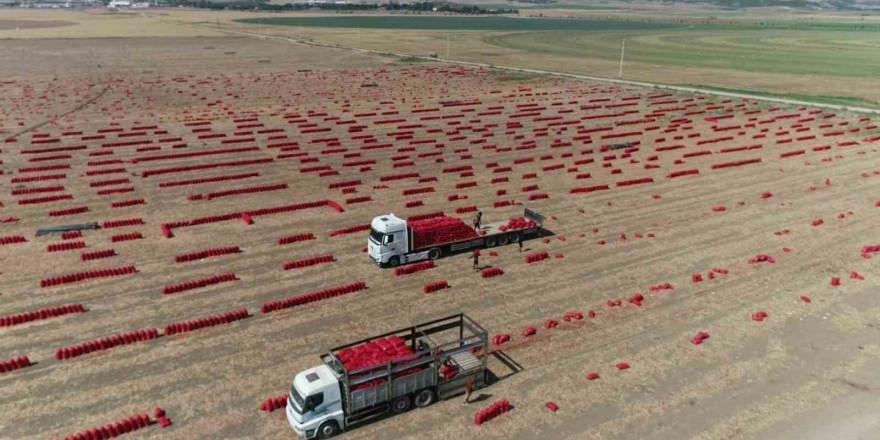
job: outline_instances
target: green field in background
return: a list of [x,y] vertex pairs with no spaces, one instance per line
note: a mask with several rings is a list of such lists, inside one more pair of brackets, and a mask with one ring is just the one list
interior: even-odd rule
[[607,6],[582,5],[568,4],[558,4],[554,3],[546,4],[542,4],[538,3],[529,5],[515,5],[500,3],[494,3],[484,4],[480,3],[474,5],[484,9],[517,9],[521,11],[528,11],[531,9],[549,9],[590,10],[622,10],[626,8]]
[[880,24],[801,22],[793,21],[745,23],[741,24],[703,23],[688,24],[659,21],[521,18],[501,16],[400,16],[351,15],[345,16],[289,17],[272,17],[235,20],[243,23],[311,27],[419,30],[477,30],[509,33],[487,36],[484,41],[492,45],[530,52],[570,57],[619,60],[621,41],[626,40],[626,60],[657,65],[740,70],[753,72],[873,78],[880,77]]
[[523,31],[548,31],[571,30],[591,31],[610,30],[646,30],[682,27],[681,25],[659,22],[594,20],[524,18],[506,17],[440,16],[401,16],[351,15],[345,16],[294,17],[273,17],[240,19],[235,22],[255,24],[295,26],[376,29],[439,30]]
[[880,76],[880,32],[870,31],[855,32],[845,31],[830,32],[826,31],[742,29],[709,29],[703,25],[687,29],[662,29],[647,31],[608,31],[586,32],[581,31],[531,32],[514,33],[487,37],[486,41],[493,45],[532,52],[565,56],[619,60],[622,40],[626,40],[626,60],[661,65],[741,70],[754,72],[863,77],[875,78]]
[[686,22],[676,18],[638,20],[617,18],[613,19],[531,18],[520,18],[515,16],[415,15],[344,15],[336,16],[292,17],[288,16],[274,17],[261,17],[232,20],[239,23],[309,27],[423,30],[527,31],[587,31],[685,29],[696,31],[726,31],[785,30],[860,32],[880,32],[880,23],[862,23],[858,22],[846,23],[780,20],[773,21],[771,16],[765,21],[724,22],[707,19]]

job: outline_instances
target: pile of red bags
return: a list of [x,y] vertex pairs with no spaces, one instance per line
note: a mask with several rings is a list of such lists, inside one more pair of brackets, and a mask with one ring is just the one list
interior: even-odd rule
[[413,263],[395,268],[394,275],[398,276],[410,274],[430,269],[435,267],[434,260],[426,260],[428,261]]
[[5,245],[9,244],[22,243],[27,242],[26,238],[25,237],[18,235],[20,236],[12,236],[0,237],[0,245]]
[[458,372],[458,369],[452,366],[448,365],[443,365],[441,368],[441,375],[446,379],[450,379],[455,376]]
[[651,292],[665,290],[670,290],[674,288],[670,283],[666,282],[666,283],[657,284],[657,285],[649,287],[649,291],[653,291]]
[[564,314],[563,320],[567,322],[571,321],[575,321],[582,320],[584,315],[580,312],[568,312]]
[[287,397],[286,393],[285,395],[276,396],[268,399],[261,404],[260,409],[262,411],[271,412],[278,409],[285,407],[287,403]]
[[132,232],[134,233],[119,234],[111,236],[111,242],[127,241],[132,240],[144,238],[140,232]]
[[496,267],[491,267],[489,268],[483,269],[481,272],[481,277],[484,278],[489,278],[501,275],[503,274],[503,272],[500,268]]
[[126,433],[150,426],[152,422],[147,414],[141,414],[102,426],[89,429],[79,432],[74,435],[65,437],[65,438],[82,439],[109,439],[120,435]]
[[495,345],[499,345],[504,343],[510,340],[510,335],[508,334],[495,334],[497,335],[493,335],[492,342]]
[[523,217],[515,217],[510,219],[506,225],[502,225],[502,226],[498,228],[502,231],[520,229],[535,227],[537,223],[532,220],[528,220]]
[[466,224],[460,219],[448,216],[442,217],[408,222],[413,232],[413,245],[416,249],[428,247],[439,244],[447,243],[476,237],[476,231],[471,227]]
[[643,301],[644,301],[644,296],[640,293],[635,293],[635,294],[628,298],[627,301],[632,304],[639,307],[641,306]]
[[429,293],[448,288],[449,286],[447,280],[443,280],[439,281],[430,283],[426,283],[423,288],[424,293]]
[[106,350],[117,346],[130,344],[155,339],[159,336],[157,328],[150,328],[148,329],[138,330],[114,335],[96,340],[90,341],[72,346],[58,348],[55,353],[56,360],[69,359],[97,351]]
[[764,254],[758,254],[753,258],[748,261],[749,264],[754,264],[760,262],[764,262],[775,263],[775,259],[772,257],[768,255]]
[[398,336],[394,335],[389,337],[376,339],[357,346],[345,348],[338,352],[337,356],[343,364],[347,370],[354,370],[412,355],[413,353],[404,340]]
[[53,252],[78,249],[86,247],[85,242],[81,241],[74,242],[68,242],[54,243],[47,245],[47,252]]
[[20,356],[0,362],[0,373],[4,373],[27,367],[33,365],[27,356]]
[[70,304],[57,307],[47,308],[15,314],[14,315],[0,316],[0,327],[16,325],[38,320],[74,313],[82,313],[86,311],[82,305],[78,303],[76,304]]
[[483,423],[509,411],[511,407],[509,402],[506,398],[495,402],[485,409],[478,411],[475,415],[475,423],[478,427]]
[[525,262],[529,264],[541,261],[549,257],[549,253],[546,251],[525,255]]
[[693,345],[697,345],[701,344],[703,340],[709,338],[709,334],[708,333],[703,331],[699,331],[692,339],[691,341]]
[[865,253],[880,252],[880,244],[876,245],[865,245],[861,250],[862,253]]
[[220,274],[182,282],[177,284],[167,285],[162,288],[162,295],[172,294],[184,291],[208,286],[224,282],[234,281],[237,279],[234,273],[229,272],[229,273]]
[[188,321],[173,323],[166,325],[164,329],[164,335],[167,336],[178,334],[229,323],[247,318],[249,316],[246,308],[241,309],[219,315],[214,315],[203,318],[199,318]]
[[209,257],[231,254],[241,252],[240,246],[229,246],[225,247],[211,248],[184,254],[176,255],[174,259],[175,263],[187,262],[199,260]]

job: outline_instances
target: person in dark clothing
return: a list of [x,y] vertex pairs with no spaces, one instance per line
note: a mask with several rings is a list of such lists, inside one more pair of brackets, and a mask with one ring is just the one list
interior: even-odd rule
[[479,231],[481,226],[481,222],[482,212],[478,211],[475,218],[473,222],[474,226],[474,229]]
[[518,244],[519,252],[521,253],[523,250],[523,246],[522,241],[519,241]]
[[473,267],[474,271],[478,271],[479,269],[479,259],[480,253],[479,249],[475,249],[473,252],[472,256],[473,262]]

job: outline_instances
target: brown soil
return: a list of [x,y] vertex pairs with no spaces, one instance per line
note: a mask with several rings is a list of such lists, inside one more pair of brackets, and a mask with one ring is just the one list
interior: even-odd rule
[[47,28],[69,26],[74,25],[77,23],[64,21],[47,21],[25,20],[0,20],[0,30],[15,29],[32,29]]
[[[0,439],[58,438],[162,406],[175,425],[128,434],[132,439],[291,438],[283,412],[260,413],[261,401],[285,393],[293,374],[316,363],[326,348],[443,315],[466,312],[493,333],[510,333],[513,341],[495,348],[520,366],[514,370],[492,357],[489,366],[501,380],[476,394],[484,400],[466,407],[454,399],[344,433],[348,439],[424,438],[707,439],[773,439],[786,428],[844,413],[827,412],[837,404],[868,409],[879,393],[875,372],[880,359],[877,257],[861,259],[860,246],[878,243],[877,172],[880,168],[876,145],[863,140],[877,132],[857,115],[825,113],[687,95],[668,97],[677,103],[657,104],[652,90],[555,80],[503,81],[494,73],[435,64],[409,65],[350,53],[255,39],[210,38],[17,42],[0,46],[0,59],[18,53],[16,66],[2,65],[0,139],[26,125],[50,120],[110,86],[94,104],[2,145],[2,218],[19,217],[19,222],[2,223],[2,236],[25,235],[28,243],[0,246],[0,316],[71,303],[83,303],[88,312],[0,329],[0,359],[27,354],[37,365],[0,375]],[[523,207],[492,208],[494,201],[514,199],[547,216],[548,241],[529,240],[525,251],[563,255],[530,266],[514,246],[500,247],[480,262],[504,269],[500,278],[480,279],[464,254],[437,260],[437,268],[400,278],[368,262],[364,233],[329,237],[331,231],[364,223],[380,213],[412,214],[476,204],[488,223],[519,215]],[[54,359],[55,349],[123,332],[245,308],[254,316],[239,322],[59,361]],[[79,251],[46,252],[59,236],[34,237],[35,229],[52,225],[142,217],[145,225],[85,232],[86,251],[114,248],[118,256],[83,263]],[[172,239],[161,237],[160,223],[328,198],[344,204],[344,214],[321,208],[257,217],[253,226],[234,220],[176,229]],[[369,290],[271,314],[260,314],[260,304],[357,280],[366,281]],[[600,152],[602,132],[591,133],[591,145],[575,139],[577,128],[612,126],[615,133],[661,127],[624,140],[641,140],[639,149],[622,159],[623,150]],[[794,118],[716,134],[704,116],[733,113],[717,125],[741,125],[796,112],[815,139],[780,143]],[[40,289],[40,278],[130,264],[139,270],[133,275]],[[277,158],[270,164],[142,177],[144,170],[267,157]],[[12,188],[63,185],[74,200],[19,206],[17,200],[45,195],[12,196]],[[188,202],[189,194],[275,183],[289,183],[287,190]],[[163,285],[234,271],[238,281],[162,296]],[[260,150],[238,154],[130,163],[133,158],[251,145]],[[65,180],[12,185],[11,178],[49,173],[20,172],[20,168],[69,163]],[[534,104],[577,124],[550,127],[547,136],[533,135],[550,121],[508,117]],[[258,178],[162,189],[157,182],[257,171]],[[173,256],[206,248],[239,245],[244,253],[174,264]],[[503,397],[516,409],[479,428],[473,425],[474,412]],[[257,140],[228,146],[200,136],[186,120],[211,120],[210,131]],[[270,135],[294,141],[319,163],[279,158]],[[445,107],[435,112],[410,113],[452,99],[481,101],[461,118],[419,120],[426,115],[458,115],[469,107]],[[101,196],[89,182],[126,177],[134,192]],[[542,323],[571,311],[596,310],[597,317],[544,330]],[[676,109],[652,122],[617,123],[641,118],[657,108],[691,105],[708,112],[688,116]],[[336,262],[283,272],[283,262],[330,253]],[[83,140],[104,128],[145,126],[144,135]],[[405,172],[438,177],[439,182],[420,184],[413,179],[380,183],[379,176]],[[408,131],[446,145],[441,149],[393,137],[388,131]],[[138,146],[104,148],[102,143],[148,139],[161,150],[137,152]],[[87,150],[37,155],[20,151],[59,145],[87,145]],[[89,213],[59,218],[46,216],[49,210],[88,204]],[[277,237],[312,231],[318,239],[279,247]],[[361,178],[356,195],[328,189],[330,182]],[[536,183],[550,198],[528,202],[520,187]],[[760,157],[760,164],[713,170],[711,164]],[[329,165],[341,175],[324,177],[301,171],[310,165]],[[730,273],[694,284],[690,277],[715,267]],[[534,139],[537,147],[498,154],[481,146],[515,147]],[[609,191],[569,195],[571,187],[610,184]],[[423,284],[446,279],[452,288],[425,296]],[[331,131],[304,134],[295,114]],[[403,188],[434,185],[437,192],[404,198]],[[143,240],[111,243],[112,234],[141,231]],[[474,177],[442,172],[443,167],[472,164]],[[367,125],[362,133],[350,133],[330,116]],[[364,151],[363,133],[394,147]],[[614,182],[652,176],[655,183],[617,188]],[[111,209],[111,201],[145,198],[145,205]],[[368,171],[342,164],[368,157],[377,160]],[[580,119],[623,109],[638,113],[606,119]],[[86,171],[124,166],[126,172],[86,177]],[[699,168],[700,175],[667,179],[672,170]],[[362,158],[319,153],[327,148],[346,148]],[[863,416],[855,433],[870,432],[876,418]],[[721,149],[758,143],[764,148],[720,154]],[[756,254],[772,254],[776,263],[747,263]],[[372,202],[345,205],[346,197],[372,195]],[[30,162],[34,157],[71,153],[72,158]],[[410,156],[415,166],[393,167],[398,155]],[[625,301],[637,291],[646,297],[640,308]],[[586,109],[580,107],[628,102],[632,107]],[[417,154],[442,150],[443,164]],[[511,173],[492,173],[491,162],[515,168]],[[689,341],[700,330],[711,336],[699,346]],[[519,335],[526,325],[540,328],[530,340]],[[821,133],[859,128],[858,132],[826,138]],[[687,148],[657,153],[654,148],[675,143]],[[801,148],[807,154],[780,159],[780,153]],[[759,309],[770,313],[763,323],[749,319]],[[516,119],[524,126],[507,135],[506,123]],[[723,136],[736,138],[698,146],[697,141]],[[62,139],[58,144],[33,144],[44,136]],[[667,282],[675,289],[652,292],[648,287]],[[455,190],[455,183],[472,180],[479,186]],[[663,134],[680,117],[693,121]],[[683,158],[682,154],[700,149],[714,154]],[[403,208],[412,199],[423,199],[424,208]],[[473,128],[454,135],[454,120]],[[340,147],[313,140],[338,136]],[[374,124],[390,118],[407,118],[407,123]],[[502,115],[476,115],[502,105]],[[535,161],[514,166],[513,159],[534,156]],[[468,195],[467,200],[447,202],[451,193]],[[828,286],[832,275],[843,278],[840,287]],[[490,184],[499,175],[509,176],[510,183]],[[560,411],[550,414],[546,401],[558,403]],[[583,377],[594,370],[602,376],[594,382]],[[276,128],[276,133],[232,134]],[[617,362],[630,362],[631,369],[617,371]],[[624,299],[622,307],[607,307],[612,299]],[[87,165],[118,158],[122,164]],[[565,167],[545,172],[544,166],[559,163]],[[354,116],[375,111],[400,114]],[[554,139],[573,144],[551,148]],[[470,143],[491,133],[484,144]],[[88,156],[109,149],[114,155]],[[765,139],[752,137],[768,128]]]

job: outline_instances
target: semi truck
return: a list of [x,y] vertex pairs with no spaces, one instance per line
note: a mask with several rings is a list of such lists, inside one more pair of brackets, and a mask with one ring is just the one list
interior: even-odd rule
[[473,379],[473,390],[487,385],[487,331],[465,314],[458,314],[401,329],[331,349],[321,357],[322,364],[295,374],[287,399],[286,414],[290,425],[297,435],[308,439],[332,437],[363,423],[391,414],[400,414],[414,407],[424,408],[439,400],[464,393],[468,378]]
[[469,234],[438,242],[419,240],[419,232],[413,229],[415,223],[391,214],[377,216],[372,220],[368,244],[368,252],[372,261],[381,267],[395,267],[399,265],[429,259],[437,259],[444,255],[473,248],[502,246],[538,236],[542,233],[544,217],[535,211],[525,208],[522,217],[511,219],[506,222],[499,222],[480,225],[479,230],[472,230]]

